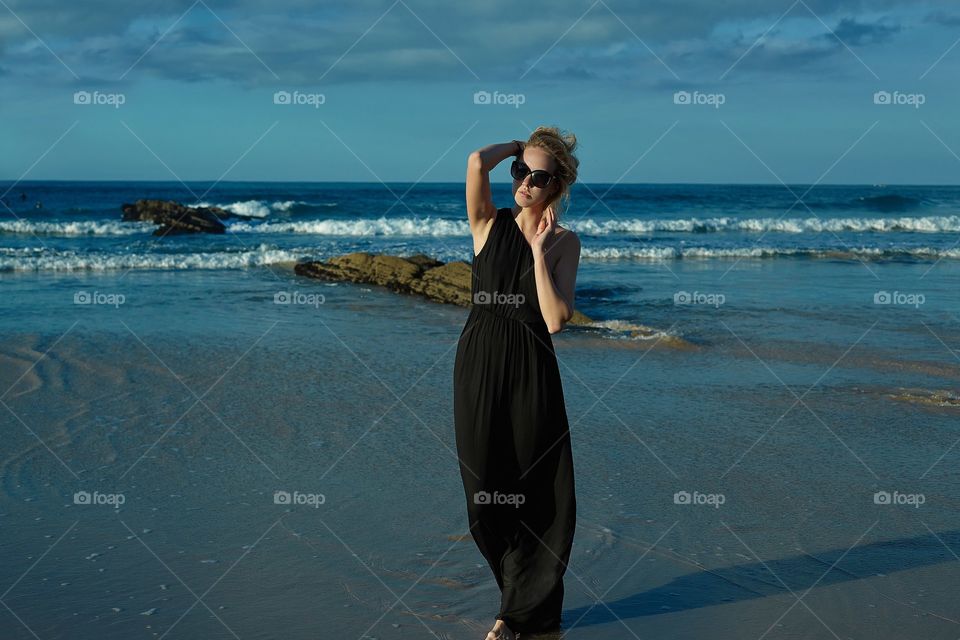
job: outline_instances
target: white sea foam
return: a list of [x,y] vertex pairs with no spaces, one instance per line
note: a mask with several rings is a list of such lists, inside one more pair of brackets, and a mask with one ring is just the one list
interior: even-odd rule
[[118,254],[96,253],[86,253],[71,251],[52,251],[32,248],[23,250],[0,250],[0,271],[76,271],[80,270],[103,271],[119,269],[152,269],[175,270],[202,269],[238,269],[285,263],[292,263],[310,256],[310,250],[280,250],[267,245],[261,245],[255,249],[236,252],[217,252],[182,254],[142,253]]
[[298,205],[312,207],[335,207],[338,203],[312,203],[304,201],[292,200],[268,202],[263,200],[249,200],[223,204],[204,202],[186,205],[193,208],[200,207],[209,207],[213,206],[222,208],[236,214],[261,218],[267,218],[272,212],[279,211],[285,212]]
[[[718,233],[722,232],[769,233],[871,232],[876,233],[937,233],[960,232],[960,216],[928,216],[916,218],[837,218],[829,219],[807,218],[784,219],[766,218],[701,218],[654,220],[631,219],[598,221],[590,219],[570,221],[564,225],[585,236],[648,235],[660,232],[683,233]],[[382,217],[376,218],[334,219],[287,221],[282,222],[227,220],[228,230],[238,233],[288,234],[305,234],[339,236],[402,236],[469,237],[470,229],[466,218],[450,219],[430,217]],[[0,221],[0,233],[71,236],[89,235],[100,236],[121,236],[152,232],[156,227],[150,222],[94,221],[65,221],[59,222],[24,220]],[[268,205],[256,200],[225,206],[236,213],[266,218],[273,211],[289,210],[301,201],[279,201]]]
[[698,258],[710,259],[717,258],[765,258],[794,256],[799,257],[853,259],[909,258],[926,259],[960,259],[960,248],[939,249],[927,247],[921,247],[905,249],[884,249],[872,247],[861,247],[845,249],[826,249],[759,247],[710,248],[706,247],[658,247],[624,248],[609,247],[593,248],[584,247],[581,251],[581,258],[588,260],[615,260],[664,261],[679,259]]
[[635,219],[616,219],[599,222],[592,220],[573,221],[569,226],[579,233],[590,235],[635,234],[646,234],[661,232],[711,233],[733,231],[760,233],[768,232],[781,233],[817,233],[825,231],[840,232],[903,232],[932,233],[960,231],[960,216],[944,216],[865,218],[819,218],[815,217],[797,218],[748,218],[724,217],[651,220]]
[[126,222],[117,220],[113,221],[79,221],[57,222],[35,221],[21,219],[0,221],[0,234],[19,234],[65,236],[122,236],[151,233],[158,227],[152,223],[136,221]]
[[[580,234],[596,236],[611,235],[646,235],[658,232],[691,233],[743,232],[748,233],[776,233],[869,232],[936,233],[960,231],[960,216],[928,216],[916,218],[833,218],[829,219],[809,218],[735,218],[731,217],[654,220],[630,219],[597,221],[592,219],[574,220],[562,224]],[[466,219],[449,220],[440,218],[381,217],[377,219],[310,220],[291,222],[234,222],[230,226],[236,232],[287,233],[360,236],[379,235],[434,236],[469,236],[469,225]]]
[[665,338],[675,337],[675,334],[663,330],[657,329],[644,325],[620,319],[610,319],[612,320],[594,321],[589,324],[590,327],[607,331],[615,336],[622,337],[629,337],[634,340],[659,340]]
[[470,229],[467,220],[447,220],[439,218],[389,218],[383,216],[379,218],[338,220],[331,219],[284,222],[265,222],[259,223],[244,221],[230,222],[227,229],[236,233],[310,234],[340,236],[398,236],[469,237]]

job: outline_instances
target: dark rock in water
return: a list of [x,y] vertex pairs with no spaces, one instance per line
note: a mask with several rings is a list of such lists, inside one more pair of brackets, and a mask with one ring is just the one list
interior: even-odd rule
[[[394,256],[358,252],[332,258],[327,261],[314,261],[296,264],[295,271],[298,275],[334,281],[344,281],[379,285],[400,293],[422,295],[437,302],[467,306],[471,305],[471,265],[462,261],[444,263],[421,254],[407,258]],[[592,320],[576,310],[570,324],[590,324]]]
[[197,233],[212,233],[221,234],[226,231],[222,220],[233,218],[250,219],[254,217],[236,214],[218,207],[188,207],[174,201],[140,199],[134,204],[124,203],[121,208],[123,212],[122,221],[146,221],[161,225],[152,235],[163,236],[170,234]]
[[331,258],[328,262],[316,261],[297,264],[294,271],[299,275],[328,280],[372,284],[386,287],[396,292],[421,294],[435,301],[466,306],[470,303],[470,266],[463,262],[443,263],[421,254],[408,258],[359,252]]
[[897,401],[930,406],[960,408],[960,393],[952,390],[903,389],[896,393],[886,394],[892,399]]

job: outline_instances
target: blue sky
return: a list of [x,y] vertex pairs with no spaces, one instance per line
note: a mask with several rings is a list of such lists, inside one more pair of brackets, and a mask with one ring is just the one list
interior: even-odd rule
[[3,139],[0,179],[463,181],[466,154],[484,144],[523,137],[539,123],[559,126],[579,136],[582,179],[587,182],[680,182],[957,184],[960,171],[960,124],[957,119],[960,61],[960,4],[948,2],[806,0],[560,1],[451,3],[419,0],[329,2],[177,1],[138,3],[103,0],[74,3],[45,0],[5,0],[0,9],[0,74]]

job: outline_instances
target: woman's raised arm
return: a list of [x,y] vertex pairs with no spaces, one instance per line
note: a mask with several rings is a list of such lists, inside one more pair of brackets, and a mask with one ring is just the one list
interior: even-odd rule
[[521,153],[523,144],[516,141],[512,141],[504,143],[495,143],[482,148],[471,153],[468,158],[466,178],[466,201],[468,217],[471,229],[474,232],[494,216],[496,209],[492,199],[489,177],[489,172],[502,161],[507,158]]

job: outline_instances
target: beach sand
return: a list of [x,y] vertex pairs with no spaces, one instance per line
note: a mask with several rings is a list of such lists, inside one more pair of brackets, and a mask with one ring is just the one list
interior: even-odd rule
[[[175,302],[158,286],[150,300],[133,299],[121,309],[69,308],[45,321],[43,331],[13,331],[7,314],[0,352],[4,444],[0,464],[0,538],[4,561],[0,638],[35,638],[408,638],[481,639],[493,620],[500,594],[468,532],[453,438],[451,379],[454,350],[467,311],[352,285],[314,286],[327,297],[320,307],[272,305],[276,281],[233,275],[228,288],[216,276],[179,273]],[[768,362],[776,378],[736,339],[691,350],[573,333],[555,336],[573,437],[579,523],[566,581],[565,638],[863,638],[960,638],[958,557],[960,546],[955,407],[898,401],[898,388],[955,389],[960,367],[915,355],[912,367],[894,354],[856,349],[811,388],[851,342],[814,348],[746,333],[748,345]],[[877,491],[923,496],[923,504],[876,504]],[[193,302],[214,291],[225,303]]]

